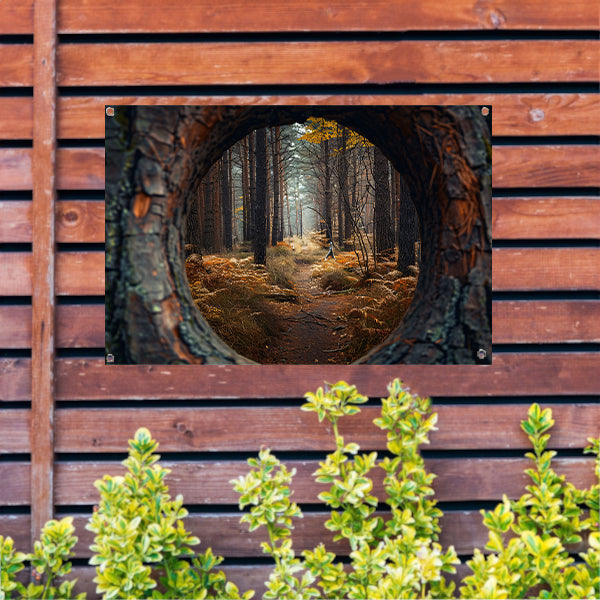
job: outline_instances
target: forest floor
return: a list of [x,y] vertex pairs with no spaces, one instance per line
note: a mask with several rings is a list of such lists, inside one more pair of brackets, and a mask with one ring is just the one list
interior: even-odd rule
[[237,352],[261,364],[350,364],[385,339],[397,325],[410,306],[417,279],[413,273],[404,276],[396,270],[393,260],[380,260],[375,268],[365,274],[361,271],[355,252],[339,252],[334,259],[324,259],[327,249],[322,247],[322,241],[315,238],[301,240],[295,238],[268,249],[266,267],[254,264],[248,249],[227,255],[191,256],[186,260],[186,271],[195,302],[215,332]]

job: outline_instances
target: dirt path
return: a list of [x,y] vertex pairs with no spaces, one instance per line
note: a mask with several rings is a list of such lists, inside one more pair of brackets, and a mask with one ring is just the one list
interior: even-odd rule
[[277,310],[286,321],[288,328],[269,348],[264,362],[280,364],[346,364],[339,338],[345,323],[344,314],[348,311],[352,301],[352,294],[333,294],[324,292],[311,277],[311,264],[298,264],[299,270],[295,275],[296,287],[300,301],[296,303],[281,303],[276,306]]

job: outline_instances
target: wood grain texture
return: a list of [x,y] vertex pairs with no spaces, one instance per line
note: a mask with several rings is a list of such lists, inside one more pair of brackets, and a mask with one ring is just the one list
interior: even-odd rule
[[[152,96],[62,97],[58,99],[57,127],[59,139],[104,139],[104,105],[221,105],[258,104],[303,105],[473,105],[484,104],[493,106],[493,129],[496,136],[538,135],[600,135],[600,105],[595,94],[499,94],[448,94],[384,95],[324,95],[278,96]],[[21,135],[13,131],[18,126],[11,122],[0,123],[0,134],[7,137]],[[18,105],[22,115],[19,130],[27,131],[26,99],[20,99]],[[0,98],[0,110],[6,99]]]
[[579,186],[596,187],[600,186],[600,147],[596,145],[563,145],[559,146],[552,145],[538,146],[496,146],[493,150],[493,187],[575,187]]
[[587,290],[596,291],[600,289],[600,276],[598,268],[600,261],[600,247],[576,248],[506,248],[493,250],[493,290],[499,291],[564,290]]
[[494,197],[492,204],[492,228],[494,240],[505,239],[598,239],[600,230],[600,197],[536,197],[522,198]]
[[571,300],[567,301],[530,301],[496,301],[492,304],[493,338],[494,343],[555,343],[600,342],[600,302]]
[[[350,365],[322,366],[172,366],[129,366],[105,365],[103,360],[61,359],[57,361],[57,400],[104,399],[221,399],[232,398],[249,400],[265,398],[296,398],[326,383],[341,380],[352,381],[364,395],[379,397],[387,394],[386,385],[397,376],[419,394],[434,396],[506,396],[508,389],[514,396],[598,394],[599,380],[596,376],[600,363],[597,352],[543,353],[500,353],[494,356],[492,366],[432,366],[422,365],[374,366]],[[16,371],[28,369],[27,360],[8,361],[4,373],[10,377]],[[14,399],[27,397],[28,389],[13,388]]]
[[[433,484],[437,501],[500,501],[504,493],[510,498],[518,498],[524,491],[530,480],[523,470],[530,467],[531,461],[524,458],[440,458],[425,460],[426,469],[438,475]],[[173,497],[182,493],[187,505],[208,505],[215,504],[237,506],[239,498],[229,481],[247,473],[248,467],[244,461],[191,461],[184,463],[163,461],[163,465],[172,471],[165,479]],[[98,502],[99,496],[93,482],[108,473],[112,475],[123,474],[124,468],[118,463],[101,462],[95,463],[71,461],[56,463],[56,505],[92,505]],[[318,494],[326,488],[315,481],[312,475],[319,466],[318,460],[286,461],[287,468],[298,470],[292,486],[294,493],[294,500],[299,503],[319,504]],[[589,487],[594,484],[593,458],[554,458],[552,467],[578,487]],[[383,470],[373,472],[374,496],[383,497]],[[13,502],[19,502],[19,495],[11,495]]]
[[563,41],[516,40],[512,41],[442,41],[358,42],[255,42],[251,44],[237,42],[96,44],[65,44],[58,48],[58,82],[60,86],[128,85],[333,84],[440,83],[560,81],[593,81],[597,79],[598,45],[595,41],[577,40]]
[[105,241],[105,233],[104,220],[105,208],[104,201],[88,201],[64,200],[57,203],[56,214],[56,231],[57,241],[65,243],[71,242],[75,243],[79,242],[98,243]]
[[0,201],[0,213],[2,217],[0,220],[0,243],[30,243],[32,240],[32,201]]
[[[104,295],[104,252],[62,252],[56,256],[56,295]],[[16,252],[2,254],[2,278],[0,278],[0,295],[9,296],[27,296],[32,295],[33,258],[31,253]]]
[[55,268],[56,246],[55,242],[56,112],[56,8],[57,0],[50,0],[34,5],[33,161],[32,225],[33,243],[32,268],[32,392],[31,429],[35,432],[31,445],[31,540],[37,540],[44,525],[53,517],[54,507],[54,382],[55,332]]
[[0,148],[0,174],[1,172],[0,185],[2,190],[15,190],[19,191],[24,190],[31,190],[33,185],[32,176],[32,150],[27,148]]
[[104,148],[60,148],[57,153],[57,170],[56,174],[57,182],[57,189],[62,190],[104,190]]
[[30,44],[0,44],[0,55],[2,58],[0,61],[0,87],[12,88],[29,87],[33,86],[33,46]]
[[28,139],[32,139],[33,135],[33,99],[28,97],[0,97],[0,128],[0,140]]
[[[59,33],[148,32],[199,32],[328,31],[386,31],[500,29],[566,30],[593,29],[597,24],[597,8],[592,0],[574,0],[568,4],[558,3],[549,4],[541,0],[478,2],[471,0],[425,0],[417,4],[404,0],[354,0],[350,3],[344,0],[330,0],[326,4],[313,0],[287,0],[284,5],[262,0],[254,2],[250,11],[245,0],[230,0],[220,3],[218,11],[202,0],[193,0],[172,5],[167,12],[160,0],[117,2],[113,0],[90,1],[63,0],[59,3],[58,23]],[[0,34],[24,34],[33,32],[33,0],[4,0],[0,5]]]
[[[264,445],[275,451],[334,451],[336,446],[329,427],[318,423],[315,413],[305,413],[298,407],[255,407],[250,410],[235,408],[205,408],[145,409],[143,415],[143,423],[160,443],[160,452],[256,452],[257,447]],[[529,449],[530,444],[519,423],[527,417],[527,406],[504,404],[496,405],[436,406],[432,409],[438,414],[437,431],[431,432],[429,450],[458,450]],[[122,452],[140,424],[139,409],[108,409],[59,409],[56,415],[57,451],[63,453]],[[551,407],[556,424],[552,431],[551,448],[585,448],[588,437],[596,436],[600,417],[600,405],[579,403]],[[371,422],[381,414],[380,406],[361,407],[361,416],[340,421],[340,433],[366,450],[381,450],[386,448],[386,435]],[[465,437],[464,426],[469,423],[469,435]]]
[[31,438],[30,434],[31,428],[31,411],[27,409],[14,409],[3,411],[0,423],[0,455],[17,454],[26,454],[31,452]]
[[[193,0],[175,5],[164,11],[160,0],[118,2],[107,0],[91,3],[65,0],[60,3],[59,26],[61,32],[214,32],[315,31],[333,32],[342,31],[384,31],[490,29],[543,29],[547,28],[568,29],[592,28],[596,25],[597,15],[591,0],[576,0],[568,7],[549,6],[540,0],[529,0],[519,3],[508,0],[500,0],[492,3],[469,0],[428,0],[417,4],[404,0],[330,0],[325,4],[316,0],[288,0],[282,4],[261,0],[253,3],[251,11],[243,0],[228,0],[220,4],[218,10],[201,0]],[[140,14],[146,15],[145,19],[139,19]]]

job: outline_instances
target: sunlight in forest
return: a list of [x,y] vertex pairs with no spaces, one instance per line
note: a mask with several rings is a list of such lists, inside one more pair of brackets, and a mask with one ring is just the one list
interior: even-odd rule
[[298,364],[347,364],[363,356],[394,330],[410,306],[417,282],[420,257],[418,218],[406,184],[381,151],[357,133],[332,121],[313,118],[304,123],[255,130],[227,150],[205,177],[189,210],[185,233],[186,272],[194,301],[215,332],[237,352],[259,363]]

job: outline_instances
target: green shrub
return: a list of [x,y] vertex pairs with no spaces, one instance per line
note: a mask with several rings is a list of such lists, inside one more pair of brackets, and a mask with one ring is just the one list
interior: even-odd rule
[[[303,410],[316,411],[319,421],[329,420],[337,446],[314,474],[317,481],[331,486],[318,497],[333,510],[325,526],[334,533],[333,540],[346,539],[351,547],[348,569],[321,545],[297,558],[291,544],[292,519],[303,516],[298,506],[290,501],[292,475],[267,449],[260,452],[258,459],[249,459],[250,473],[231,482],[240,496],[240,508],[251,507],[242,519],[253,530],[265,525],[270,539],[262,549],[276,562],[268,583],[265,598],[453,598],[455,584],[446,580],[443,573],[453,573],[459,561],[452,545],[444,551],[438,543],[440,510],[436,506],[431,485],[435,475],[427,473],[417,448],[428,441],[428,433],[435,428],[437,415],[430,412],[430,400],[410,394],[397,379],[388,387],[389,397],[382,400],[382,413],[374,423],[386,433],[389,456],[377,463],[377,453],[359,454],[359,445],[345,442],[338,429],[339,418],[360,412],[358,405],[368,400],[352,386],[340,381],[325,392],[322,388],[308,395]],[[598,598],[600,594],[600,542],[598,530],[598,484],[587,490],[578,490],[551,469],[551,460],[555,453],[545,449],[550,436],[546,432],[553,424],[550,408],[543,410],[534,403],[522,425],[535,451],[526,455],[534,461],[535,468],[526,470],[533,483],[518,501],[503,500],[494,511],[481,511],[490,536],[485,555],[477,549],[468,564],[473,574],[465,577],[459,590],[461,598]],[[370,472],[378,467],[385,471],[384,488],[391,515],[385,520],[373,514],[380,500],[373,496]],[[575,564],[564,546],[581,541],[581,534],[589,529],[589,551],[579,554],[583,561]],[[587,450],[598,455],[598,440],[590,440],[593,444]],[[596,473],[600,476],[600,461],[596,458]],[[589,517],[584,519],[584,507],[589,508]]]

